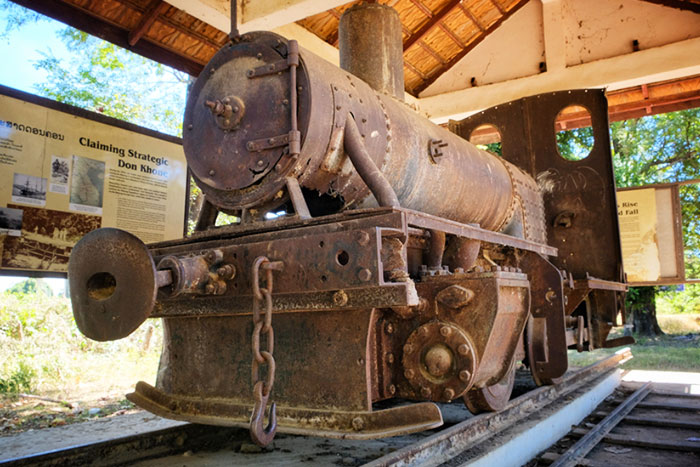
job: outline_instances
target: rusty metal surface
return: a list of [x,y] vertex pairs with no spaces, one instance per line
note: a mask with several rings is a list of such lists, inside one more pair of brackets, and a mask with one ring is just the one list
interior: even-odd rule
[[502,378],[497,382],[491,385],[481,388],[472,389],[463,396],[466,407],[474,414],[478,414],[484,412],[493,412],[502,410],[509,401],[514,386],[516,367],[514,359],[510,368]]
[[[287,407],[278,407],[278,431],[285,433],[347,439],[369,439],[393,436],[422,431],[438,427],[444,423],[439,409],[434,403],[413,403],[412,404],[378,411],[345,411],[341,412]],[[168,395],[143,382],[138,382],[135,392],[126,395],[129,400],[155,414],[172,419],[212,425],[248,427],[250,407],[232,401]]]
[[539,412],[550,403],[559,398],[565,397],[573,391],[620,365],[633,357],[629,349],[624,349],[617,353],[577,371],[567,373],[556,385],[542,387],[521,396],[509,402],[501,412],[482,415],[478,417],[473,417],[432,435],[420,441],[387,454],[365,465],[369,467],[380,467],[392,465],[421,465],[428,462],[432,465],[445,463],[477,442],[489,436],[496,435],[507,427],[512,426],[531,414]]
[[127,336],[149,317],[155,302],[157,290],[155,265],[147,247],[135,236],[122,230],[110,228],[102,228],[89,233],[80,240],[73,249],[68,267],[68,273],[73,311],[77,326],[83,334],[92,339],[102,341],[119,339]]
[[[553,261],[555,265],[572,273],[576,279],[586,277],[586,273],[605,280],[619,281],[621,277],[621,255],[614,181],[607,118],[607,103],[603,90],[576,90],[537,95],[508,103],[482,112],[459,122],[452,122],[451,129],[468,140],[472,131],[483,124],[491,124],[497,127],[502,137],[503,157],[524,170],[537,180],[544,195],[547,235],[550,244],[560,250],[559,259]],[[591,113],[595,143],[589,156],[579,161],[566,160],[558,153],[554,123],[557,114],[569,105],[583,106]],[[573,212],[570,224],[558,225],[553,221],[563,212]]]
[[520,265],[530,278],[531,300],[531,315],[528,321],[526,336],[527,353],[529,365],[534,379],[537,384],[550,384],[565,373],[568,367],[563,280],[559,270],[542,256],[532,253],[527,253],[521,260]]
[[[544,219],[547,232],[547,243],[559,249],[559,256],[550,260],[554,265],[567,271],[577,280],[587,279],[592,276],[600,279],[601,285],[584,294],[579,290],[568,290],[567,314],[585,315],[591,348],[602,346],[620,311],[624,309],[623,286],[609,284],[623,282],[615,187],[610,149],[607,115],[607,104],[603,90],[574,90],[537,95],[492,108],[459,122],[451,122],[450,129],[467,139],[480,125],[491,124],[498,129],[502,138],[502,156],[524,170],[536,179],[543,195],[545,211]],[[594,143],[589,156],[577,161],[566,160],[559,154],[554,123],[559,112],[570,105],[584,106],[591,114]],[[617,292],[601,290],[611,288]]]
[[404,99],[403,44],[401,22],[397,11],[391,7],[375,3],[360,3],[346,10],[340,18],[338,29],[338,35],[340,58],[340,67],[361,79],[378,92],[389,94],[400,100]]
[[[260,77],[251,76],[249,71],[257,66],[272,66],[281,61],[287,69],[288,43],[274,34],[251,33],[234,40],[235,45],[223,47],[205,68],[190,92],[185,112],[183,143],[193,175],[213,203],[219,206],[229,204],[221,197],[221,192],[240,190],[258,182],[270,174],[273,168],[284,156],[285,148],[275,146],[263,149],[258,149],[248,145],[249,141],[270,139],[290,130],[291,125],[290,116],[290,86],[289,72],[273,73]],[[309,110],[308,93],[301,93],[298,112],[302,127],[308,126]],[[302,70],[297,78],[300,86],[307,88],[307,79]]]
[[[290,126],[288,109],[284,103],[289,97],[287,72],[248,78],[246,74],[258,60],[272,63],[285,58],[287,42],[272,33],[253,33],[241,36],[237,42],[219,52],[199,77],[188,102],[185,118],[184,146],[186,155],[198,182],[211,201],[223,209],[251,208],[257,210],[286,203],[284,180],[288,175],[298,178],[301,186],[318,194],[341,197],[346,207],[372,206],[374,201],[357,171],[353,170],[343,148],[346,117],[352,113],[368,155],[389,181],[402,206],[463,222],[479,223],[485,229],[495,229],[505,225],[513,211],[513,186],[505,162],[477,148],[446,130],[428,121],[392,97],[378,93],[363,81],[300,48],[299,85],[299,128],[302,138],[299,157],[286,157],[283,145],[250,153],[247,142],[276,138],[287,132]],[[245,113],[236,129],[222,130],[205,102],[223,101],[226,96],[237,96],[246,103]],[[440,158],[431,157],[430,145],[440,140]]]

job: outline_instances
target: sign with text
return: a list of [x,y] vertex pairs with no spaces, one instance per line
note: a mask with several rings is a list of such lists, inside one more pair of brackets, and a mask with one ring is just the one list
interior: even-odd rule
[[4,270],[65,272],[72,247],[85,233],[100,227],[114,227],[129,231],[146,243],[182,237],[185,212],[187,169],[182,146],[177,139],[78,109],[0,87],[0,268]]
[[663,185],[619,190],[617,194],[617,202],[624,270],[631,285],[648,285],[682,283],[685,279],[679,196],[677,185]]

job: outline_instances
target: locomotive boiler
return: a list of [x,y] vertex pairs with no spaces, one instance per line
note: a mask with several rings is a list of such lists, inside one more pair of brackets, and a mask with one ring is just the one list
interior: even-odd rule
[[[276,431],[358,439],[396,435],[436,427],[443,422],[437,403],[463,399],[472,412],[502,409],[510,398],[517,362],[525,362],[537,384],[550,384],[567,371],[567,348],[589,349],[622,344],[606,337],[620,310],[621,276],[611,164],[605,161],[606,130],[596,131],[597,147],[584,166],[538,154],[537,139],[504,133],[504,158],[478,149],[463,138],[472,124],[492,115],[487,113],[442,129],[402,102],[403,88],[399,15],[386,6],[371,4],[350,8],[340,22],[341,69],[280,36],[265,31],[236,36],[207,65],[188,94],[183,141],[189,168],[204,197],[195,233],[183,239],[145,245],[134,236],[118,229],[100,229],[86,235],[74,248],[68,269],[76,323],[85,335],[96,340],[122,339],[149,317],[163,318],[164,345],[155,388],[140,381],[128,399],[157,415],[207,424],[249,426],[255,442],[268,444]],[[599,93],[579,91],[537,101],[525,100],[492,114],[501,125],[527,121],[525,109],[546,101],[554,104],[536,115],[547,115],[571,99],[591,109],[595,119],[606,110]],[[236,215],[240,223],[215,228],[218,212]],[[410,404],[390,405],[392,399],[417,401]]]

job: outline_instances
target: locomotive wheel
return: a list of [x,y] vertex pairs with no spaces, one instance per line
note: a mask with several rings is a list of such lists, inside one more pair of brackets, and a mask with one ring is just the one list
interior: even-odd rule
[[554,378],[544,376],[539,374],[537,366],[538,355],[541,360],[546,353],[547,340],[546,335],[546,329],[538,328],[534,319],[530,317],[526,326],[525,338],[526,342],[527,366],[529,366],[532,377],[537,386],[550,385],[556,384],[562,380],[562,377]]
[[492,412],[502,410],[510,399],[511,394],[514,386],[516,368],[515,359],[511,363],[510,368],[499,382],[488,387],[475,389],[468,391],[463,397],[465,404],[469,410],[474,414],[485,412]]

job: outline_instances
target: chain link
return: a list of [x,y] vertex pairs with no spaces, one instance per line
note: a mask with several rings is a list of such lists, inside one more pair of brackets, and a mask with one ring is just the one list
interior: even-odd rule
[[[273,271],[280,271],[284,267],[281,261],[271,262],[268,258],[261,256],[254,261],[252,269],[253,313],[252,355],[251,376],[254,394],[255,405],[251,419],[251,434],[255,442],[262,445],[268,444],[274,436],[276,427],[275,405],[273,404],[270,413],[270,422],[267,428],[263,430],[262,421],[266,405],[274,384],[275,378],[276,363],[273,355],[274,349],[274,331],[272,325],[272,305]],[[260,368],[262,364],[267,365],[267,377],[264,382],[260,377]],[[260,269],[265,270],[265,287],[260,287]],[[266,335],[266,350],[261,350],[261,333]],[[264,302],[264,311],[261,315],[261,302]]]

